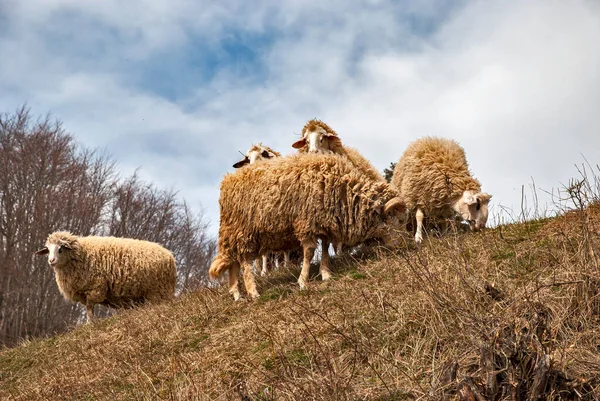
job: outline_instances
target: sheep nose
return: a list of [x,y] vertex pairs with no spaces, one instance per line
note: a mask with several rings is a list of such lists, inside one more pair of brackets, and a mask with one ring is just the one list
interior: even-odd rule
[[54,258],[50,258],[49,261],[50,264],[54,264],[56,261],[56,259]]

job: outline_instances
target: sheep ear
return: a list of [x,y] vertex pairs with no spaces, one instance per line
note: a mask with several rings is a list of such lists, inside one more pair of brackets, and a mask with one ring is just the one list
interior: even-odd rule
[[405,204],[400,197],[394,197],[386,203],[385,208],[384,206],[384,211],[386,215],[390,213],[391,211],[395,210],[401,213],[405,212],[406,210],[406,206]]
[[35,252],[36,255],[45,255],[49,253],[49,251],[47,247],[44,247]]
[[269,152],[267,150],[263,150],[262,154],[260,155],[265,158],[270,158],[274,156]]
[[292,147],[296,149],[300,149],[304,147],[306,144],[306,139],[304,138],[301,139],[292,144]]
[[492,197],[493,196],[487,193],[479,193],[475,195],[476,199],[483,203],[489,202],[489,201]]
[[234,164],[233,165],[234,168],[238,168],[242,167],[247,164],[249,163],[249,159],[247,157]]

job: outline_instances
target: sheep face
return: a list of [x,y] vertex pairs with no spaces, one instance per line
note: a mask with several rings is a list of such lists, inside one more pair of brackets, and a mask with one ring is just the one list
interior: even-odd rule
[[254,163],[261,160],[270,159],[277,156],[273,151],[263,146],[261,142],[257,145],[253,145],[246,153],[243,159],[239,161],[232,166],[235,168],[239,168],[245,165]]
[[47,243],[45,247],[36,252],[37,255],[48,255],[48,262],[50,267],[54,268],[59,267],[65,264],[69,260],[68,254],[71,249],[67,244],[60,245],[62,244]]
[[488,205],[492,196],[486,193],[478,192],[480,193],[474,193],[471,191],[465,191],[460,199],[454,204],[454,208],[461,216],[465,220],[469,222],[470,228],[474,231],[478,231],[481,229],[485,228],[488,216]]
[[406,222],[406,215],[407,209],[405,204],[400,197],[395,197],[388,201],[385,205],[379,212],[379,213],[383,214],[383,220],[374,230],[370,237],[371,238],[380,238],[386,246],[397,246],[397,237],[396,233],[401,232]]
[[292,145],[293,148],[300,149],[308,145],[308,152],[312,153],[325,152],[331,152],[336,144],[336,141],[339,145],[340,140],[338,136],[327,132],[323,127],[318,126],[314,126],[304,132],[303,138]]

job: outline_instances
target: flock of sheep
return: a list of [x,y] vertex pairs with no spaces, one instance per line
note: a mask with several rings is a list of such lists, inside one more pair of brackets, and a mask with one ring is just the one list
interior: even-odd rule
[[[469,223],[471,229],[477,231],[485,227],[491,195],[481,192],[480,182],[471,176],[463,149],[453,140],[429,137],[420,139],[410,144],[396,165],[391,183],[386,182],[377,169],[356,150],[343,145],[336,132],[321,120],[311,120],[303,127],[301,139],[291,145],[299,153],[285,157],[261,143],[252,146],[241,161],[234,164],[236,172],[224,176],[220,188],[220,222],[217,254],[209,269],[210,278],[216,279],[227,271],[229,275],[229,291],[236,300],[240,299],[239,276],[242,269],[247,293],[252,299],[259,296],[254,279],[254,261],[266,275],[268,256],[283,254],[286,267],[299,254],[303,258],[301,271],[298,281],[300,288],[306,288],[311,261],[320,240],[322,246],[320,269],[321,278],[326,281],[332,276],[329,267],[329,245],[338,253],[345,247],[350,247],[375,240],[394,247],[409,218],[416,220],[415,242],[422,243],[425,215],[443,231],[450,220],[459,218]],[[48,262],[54,271],[59,289],[66,299],[86,305],[88,321],[93,317],[94,304],[100,304],[117,308],[174,298],[176,273],[174,256],[159,244],[131,239],[107,237],[78,237],[67,232],[57,232],[49,235],[45,247],[35,253],[48,256]]]

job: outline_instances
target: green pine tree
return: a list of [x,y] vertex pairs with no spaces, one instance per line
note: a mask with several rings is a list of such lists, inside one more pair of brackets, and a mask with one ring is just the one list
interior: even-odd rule
[[384,177],[387,182],[391,182],[396,164],[397,163],[391,162],[389,167],[384,169],[383,171]]

